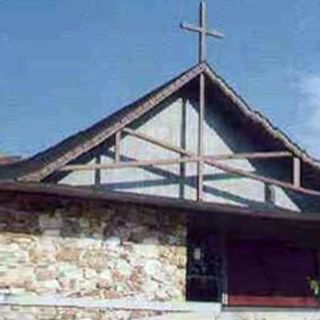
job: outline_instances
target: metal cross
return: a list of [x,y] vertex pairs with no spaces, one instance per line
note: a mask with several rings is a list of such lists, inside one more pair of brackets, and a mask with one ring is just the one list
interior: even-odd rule
[[223,38],[224,36],[223,34],[214,30],[211,31],[207,29],[207,21],[206,8],[206,4],[204,0],[201,0],[200,7],[200,13],[199,22],[200,26],[197,26],[184,23],[181,24],[181,28],[185,30],[199,33],[199,61],[200,63],[206,60],[206,36],[211,36],[215,38]]

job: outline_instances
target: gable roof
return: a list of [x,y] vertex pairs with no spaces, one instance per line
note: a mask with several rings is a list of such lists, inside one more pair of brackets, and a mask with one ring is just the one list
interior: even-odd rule
[[228,103],[231,112],[236,113],[237,117],[241,118],[243,122],[248,123],[263,136],[263,141],[268,141],[270,145],[274,146],[276,150],[286,150],[291,152],[295,156],[300,158],[303,162],[303,171],[307,176],[309,181],[313,188],[319,189],[318,179],[320,178],[320,162],[309,155],[297,145],[291,141],[287,135],[276,127],[265,117],[258,112],[253,110],[205,61],[194,66],[136,101],[126,106],[85,130],[81,131],[52,147],[30,158],[15,164],[0,167],[0,179],[5,180],[36,181],[41,181],[50,175],[56,170],[102,143],[117,131],[139,118],[196,78],[202,73],[204,73],[212,87],[219,91],[220,98]]

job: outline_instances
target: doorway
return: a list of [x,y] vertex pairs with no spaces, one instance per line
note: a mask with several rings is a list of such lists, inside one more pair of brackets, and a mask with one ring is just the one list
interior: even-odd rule
[[187,258],[187,284],[186,297],[188,301],[209,302],[221,302],[222,291],[221,270],[220,238],[217,233],[204,226],[200,226],[190,220],[188,227],[187,242]]
[[318,305],[318,304],[308,283],[308,277],[317,277],[316,251],[306,247],[299,246],[291,242],[279,241],[268,239],[239,239],[228,242],[228,274],[229,296],[229,304],[235,306],[303,307],[313,307]]

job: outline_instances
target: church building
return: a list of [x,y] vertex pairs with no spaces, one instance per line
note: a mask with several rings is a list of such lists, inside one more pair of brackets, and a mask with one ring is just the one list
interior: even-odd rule
[[235,319],[233,313],[260,313],[255,319],[274,319],[276,314],[303,319],[318,313],[320,288],[320,162],[312,158],[266,118],[247,104],[206,61],[206,36],[221,38],[222,34],[207,29],[205,2],[200,3],[200,27],[183,23],[182,28],[199,34],[199,63],[92,126],[29,158],[0,166],[0,319],[119,319],[185,319]]

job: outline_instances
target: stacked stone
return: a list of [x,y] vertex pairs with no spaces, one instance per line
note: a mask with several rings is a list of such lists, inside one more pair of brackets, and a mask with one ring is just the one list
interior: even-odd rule
[[170,214],[152,209],[115,205],[107,208],[75,206],[49,212],[17,212],[11,211],[1,213],[0,228],[0,290],[4,293],[34,296],[87,297],[101,299],[115,299],[132,298],[143,301],[180,301],[185,299],[186,257],[186,228],[184,218],[177,214]]
[[99,310],[72,308],[44,307],[23,307],[17,306],[11,307],[7,306],[5,307],[1,306],[0,309],[0,320],[129,320],[140,319],[162,315],[165,313],[161,312],[139,311],[121,311]]

